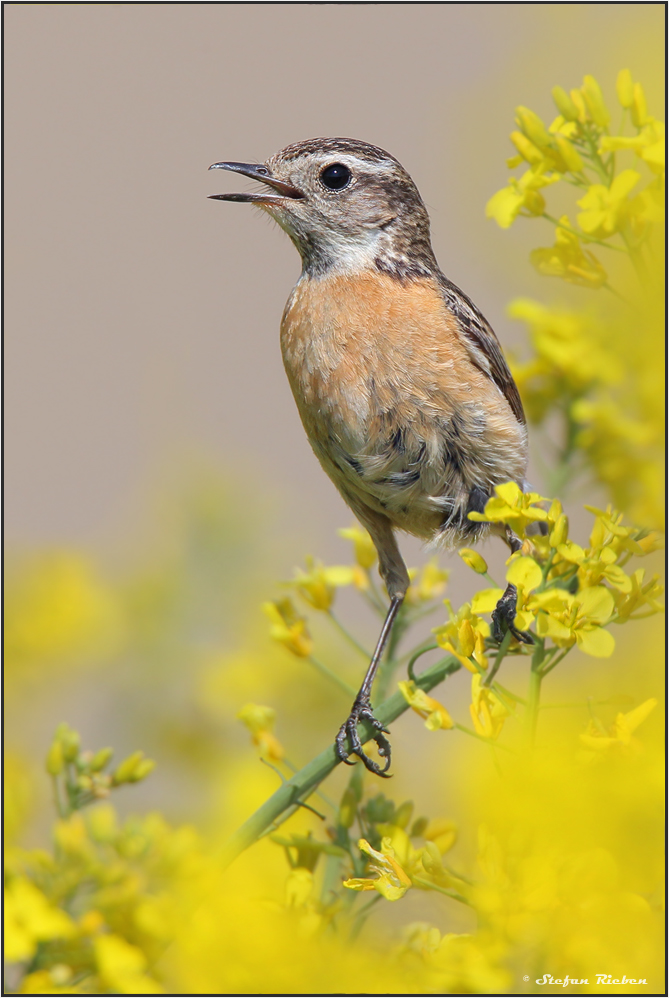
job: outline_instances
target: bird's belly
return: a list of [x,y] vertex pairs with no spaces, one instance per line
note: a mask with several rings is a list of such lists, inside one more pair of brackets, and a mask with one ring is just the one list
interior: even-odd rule
[[[482,488],[489,494],[495,484],[512,479],[523,482],[526,459],[525,432],[496,387],[471,365],[444,323],[442,311],[435,317],[426,309],[417,314],[402,297],[384,312],[364,303],[363,288],[355,298],[358,307],[345,307],[330,296],[319,295],[313,286],[296,290],[287,307],[282,326],[282,349],[286,370],[307,436],[323,467],[354,511],[362,505],[387,516],[395,527],[429,540],[441,533],[451,542],[466,534],[471,522],[466,519],[473,489]],[[392,282],[389,292],[397,294],[398,283]]]

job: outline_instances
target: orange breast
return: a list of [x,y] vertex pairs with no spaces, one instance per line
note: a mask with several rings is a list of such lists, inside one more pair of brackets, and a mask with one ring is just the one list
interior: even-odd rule
[[325,468],[349,502],[353,493],[389,516],[395,525],[423,536],[432,536],[443,519],[446,506],[465,506],[472,486],[513,479],[522,480],[525,464],[525,435],[499,388],[470,361],[455,318],[447,309],[436,284],[430,279],[403,283],[375,271],[317,279],[301,278],[290,297],[282,320],[281,343],[285,366],[307,435]]

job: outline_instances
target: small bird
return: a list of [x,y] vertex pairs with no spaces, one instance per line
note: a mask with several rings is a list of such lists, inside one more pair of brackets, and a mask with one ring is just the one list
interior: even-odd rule
[[[211,165],[261,182],[265,189],[254,193],[212,195],[212,199],[250,203],[262,208],[289,234],[302,259],[302,272],[286,304],[281,324],[281,345],[284,364],[306,434],[320,463],[375,544],[390,603],[376,648],[349,716],[336,736],[336,751],[342,762],[355,753],[372,773],[387,777],[392,755],[387,731],[373,714],[370,696],[376,671],[410,581],[393,531],[399,530],[448,547],[476,541],[492,530],[500,534],[514,552],[522,545],[510,528],[467,519],[470,512],[482,513],[495,485],[513,480],[523,489],[527,463],[527,432],[521,399],[493,330],[471,300],[440,272],[431,246],[429,215],[414,182],[398,161],[379,147],[349,138],[314,138],[287,146],[262,164],[219,162]],[[519,642],[532,643],[532,636],[514,627],[517,592],[510,584],[493,612],[493,634],[498,642],[507,628]],[[357,729],[359,720],[370,722],[384,768],[365,754]]]

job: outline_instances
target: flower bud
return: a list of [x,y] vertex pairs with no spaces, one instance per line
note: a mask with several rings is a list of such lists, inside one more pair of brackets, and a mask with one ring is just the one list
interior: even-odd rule
[[66,762],[74,762],[79,754],[80,744],[80,735],[75,731],[69,728],[61,735],[60,740],[62,745],[63,755]]
[[560,155],[568,171],[573,172],[580,172],[583,168],[583,163],[580,155],[569,140],[560,135],[555,135],[555,141]]
[[598,83],[594,77],[590,75],[585,75],[582,90],[586,105],[593,121],[601,127],[606,127],[609,123],[610,119],[610,115],[604,101],[601,89]]
[[570,92],[570,97],[577,110],[577,120],[581,123],[585,123],[587,120],[587,111],[585,101],[582,92],[577,89],[572,89]]
[[543,147],[550,146],[551,142],[551,138],[546,128],[538,115],[529,109],[523,106],[518,106],[515,110],[516,116],[516,120],[523,133],[538,147]]
[[639,83],[634,83],[633,101],[631,107],[631,115],[633,123],[638,129],[646,123],[647,117],[647,107],[645,95],[642,85]]
[[441,858],[441,854],[436,844],[428,840],[423,848],[421,860],[424,868],[429,873],[437,876],[444,872]]
[[481,555],[473,549],[463,548],[458,553],[466,565],[479,574],[483,574],[487,573],[488,569],[487,563]]
[[90,770],[94,772],[98,772],[106,767],[113,755],[113,749],[109,747],[98,750],[90,761]]
[[392,824],[404,829],[408,826],[414,807],[413,801],[405,801],[396,809]]
[[556,86],[551,91],[555,103],[561,115],[568,121],[574,121],[578,120],[579,114],[578,108],[563,88]]
[[137,767],[141,762],[143,758],[143,751],[137,751],[128,757],[118,766],[113,775],[113,781],[115,785],[127,782],[134,782],[134,774]]
[[59,740],[55,740],[52,744],[47,754],[46,761],[46,770],[49,775],[56,776],[62,772],[64,767],[64,760],[62,744]]
[[156,764],[154,760],[146,758],[140,761],[135,767],[132,773],[128,778],[127,781],[133,783],[141,781],[149,775],[154,769]]
[[551,547],[557,548],[559,544],[564,544],[568,536],[568,520],[565,514],[561,514],[558,518],[549,536],[549,540]]
[[513,131],[510,135],[511,140],[521,156],[525,160],[529,163],[534,165],[542,162],[544,157],[539,148],[523,134],[517,131]]
[[634,86],[631,74],[629,69],[623,69],[618,74],[616,84],[616,90],[619,101],[623,108],[628,108],[632,105],[634,97]]
[[410,833],[410,838],[418,837],[422,837],[428,825],[428,819],[422,815],[414,821]]

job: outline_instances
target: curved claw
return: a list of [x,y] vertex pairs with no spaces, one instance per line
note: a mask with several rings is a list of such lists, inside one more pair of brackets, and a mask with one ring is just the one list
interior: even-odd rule
[[509,631],[516,640],[525,644],[534,644],[534,638],[530,632],[518,630],[514,623],[517,606],[517,589],[514,584],[509,583],[504,593],[497,603],[492,615],[492,630],[494,639],[498,642],[503,640],[505,630]]
[[[383,735],[389,733],[382,723],[375,718],[369,704],[364,702],[356,702],[353,706],[351,713],[340,729],[336,737],[335,744],[336,753],[340,760],[349,765],[355,765],[347,758],[352,753],[357,755],[367,769],[380,777],[389,778],[388,770],[391,763],[391,744]],[[376,731],[371,735],[378,747],[379,754],[386,760],[383,768],[365,754],[357,729],[357,724],[362,720],[368,721]],[[351,747],[347,748],[346,742],[347,736]]]

